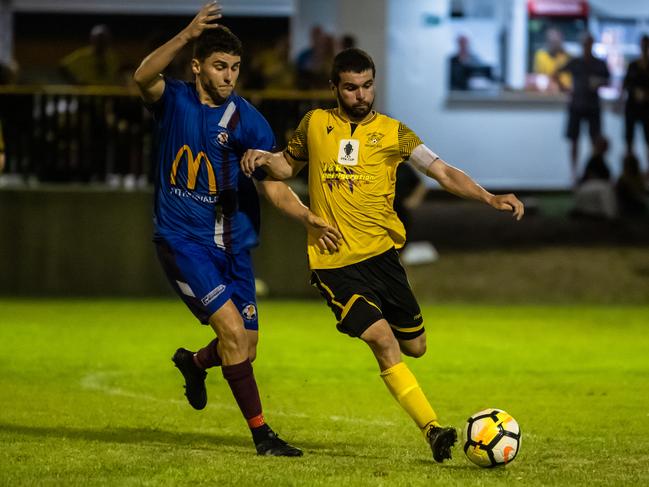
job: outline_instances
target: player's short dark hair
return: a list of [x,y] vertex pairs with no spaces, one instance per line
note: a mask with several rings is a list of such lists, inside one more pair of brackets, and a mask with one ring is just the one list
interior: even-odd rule
[[204,30],[194,42],[193,57],[200,61],[204,61],[208,57],[216,52],[221,52],[237,56],[241,56],[243,51],[242,44],[239,38],[226,27],[221,25],[217,28]]
[[375,65],[369,54],[362,50],[357,48],[350,48],[342,51],[335,56],[332,67],[330,80],[334,85],[338,85],[340,78],[340,73],[345,72],[352,72],[359,73],[371,69],[374,77],[376,73]]

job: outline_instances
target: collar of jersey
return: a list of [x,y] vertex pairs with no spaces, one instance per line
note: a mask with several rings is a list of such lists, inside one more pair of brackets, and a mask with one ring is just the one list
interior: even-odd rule
[[341,119],[343,121],[352,124],[362,125],[366,125],[373,121],[377,117],[378,113],[374,110],[371,111],[371,115],[367,119],[362,122],[353,122],[346,117],[343,113],[340,108],[335,108],[333,111],[334,115]]
[[201,102],[199,94],[195,84],[193,82],[192,86],[195,99],[202,107],[206,107],[208,109],[217,110],[221,109],[226,106],[233,99],[236,94],[234,90],[230,94],[221,105],[214,107],[208,105]]

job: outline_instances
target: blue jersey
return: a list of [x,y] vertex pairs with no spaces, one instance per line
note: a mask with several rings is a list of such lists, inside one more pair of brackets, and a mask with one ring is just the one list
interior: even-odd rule
[[[246,149],[274,150],[275,144],[274,136],[267,120],[248,102],[233,92],[221,106],[214,108],[201,103],[194,84],[166,78],[163,97],[150,107],[158,126],[159,147],[156,182],[154,223],[156,236],[169,240],[188,240],[219,248],[232,254],[258,245],[259,206],[257,193],[251,180],[242,175],[239,162]],[[263,171],[257,171],[254,176],[261,180],[264,176]]]

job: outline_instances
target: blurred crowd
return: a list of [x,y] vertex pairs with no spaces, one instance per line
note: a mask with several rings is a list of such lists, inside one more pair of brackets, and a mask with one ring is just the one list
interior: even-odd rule
[[[575,215],[608,218],[614,218],[620,215],[647,214],[646,184],[649,179],[649,35],[643,35],[640,40],[640,56],[628,64],[621,94],[615,109],[624,113],[626,150],[622,164],[622,171],[617,181],[612,178],[607,154],[609,145],[601,123],[601,101],[598,90],[610,82],[610,74],[606,62],[596,57],[593,52],[594,38],[589,32],[582,36],[582,54],[579,58],[569,56],[563,46],[562,34],[558,29],[550,28],[546,31],[546,46],[535,53],[534,72],[545,80],[544,91],[559,91],[568,92],[566,137],[570,142],[570,161],[575,190]],[[582,173],[578,173],[579,155],[579,140],[581,129],[586,123],[592,150]],[[638,125],[642,128],[645,141],[646,169],[644,175],[641,169],[640,157],[634,152],[635,133]]]
[[[610,80],[606,64],[593,55],[593,37],[585,35],[582,44],[583,51],[580,57],[570,57],[563,46],[562,33],[550,27],[546,32],[546,45],[535,53],[533,63],[534,83],[543,85],[543,91],[569,93],[566,136],[570,142],[570,159],[575,191],[575,214],[608,218],[624,215],[647,214],[646,185],[649,175],[649,36],[642,36],[640,57],[629,64],[619,105],[624,113],[626,152],[621,175],[614,179],[611,175],[607,153],[609,143],[602,129],[600,99],[597,91]],[[303,90],[327,90],[332,59],[340,50],[356,46],[356,39],[351,35],[334,36],[317,24],[310,29],[308,45],[292,57],[288,35],[278,36],[249,57],[242,70],[241,85],[250,90],[298,89]],[[73,85],[131,86],[135,64],[124,60],[114,45],[109,26],[101,24],[92,28],[86,45],[64,55],[58,62],[58,80]],[[138,142],[142,135],[146,120],[142,120],[140,107],[134,108],[127,104],[114,103],[107,107],[108,113],[96,113],[102,119],[94,121],[94,133],[112,130],[117,134],[114,152],[122,145],[135,148],[125,149],[126,157],[115,157],[118,163],[108,167],[102,177],[110,178],[111,173],[140,174],[140,184],[146,184],[146,170],[142,168],[142,144]],[[457,38],[457,52],[450,58],[449,83],[452,90],[470,90],[469,79],[477,77],[493,81],[494,74],[471,50],[468,36],[462,35]],[[166,73],[175,78],[191,80],[190,61],[191,55],[190,51],[174,59]],[[592,150],[583,172],[578,171],[581,126],[587,124]],[[20,70],[16,63],[0,64],[0,85],[21,82]],[[645,159],[634,152],[634,136],[638,125],[642,126],[645,142]],[[5,164],[2,121],[0,116],[0,172]],[[97,157],[103,160],[110,151],[93,143]],[[162,38],[149,41],[151,50],[163,42]]]
[[[256,51],[242,69],[242,85],[249,89],[320,89],[327,88],[330,68],[334,57],[340,50],[356,46],[356,39],[350,34],[337,37],[327,32],[319,24],[311,27],[309,45],[291,57],[289,39],[285,34],[270,40],[270,45]],[[74,85],[130,85],[132,74],[136,67],[132,62],[124,60],[114,46],[111,31],[107,25],[101,24],[91,28],[88,44],[65,55],[58,63],[59,69],[57,80]],[[17,63],[0,63],[0,84],[11,84],[21,82],[20,71]],[[189,68],[190,50],[187,54],[178,58],[170,67],[170,75],[182,79],[193,79]],[[150,39],[151,49],[157,47],[156,41],[162,44],[164,37]]]

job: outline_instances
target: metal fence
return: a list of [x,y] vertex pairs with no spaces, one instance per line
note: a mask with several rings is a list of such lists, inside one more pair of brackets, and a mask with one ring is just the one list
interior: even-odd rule
[[[4,132],[6,159],[5,177],[24,182],[69,182],[118,184],[121,180],[131,186],[150,183],[155,162],[155,133],[152,119],[135,92],[126,88],[54,86],[16,86],[0,88],[0,118]],[[252,91],[243,93],[261,112],[268,120],[276,135],[279,147],[283,145],[306,111],[315,107],[330,107],[336,105],[330,93],[319,91]]]

